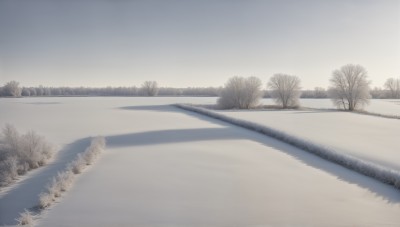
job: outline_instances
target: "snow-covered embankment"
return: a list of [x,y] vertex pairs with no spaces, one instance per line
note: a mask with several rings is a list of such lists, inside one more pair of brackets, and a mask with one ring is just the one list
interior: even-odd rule
[[392,185],[400,190],[400,172],[384,167],[375,163],[363,160],[350,155],[337,152],[334,150],[319,144],[313,143],[304,139],[289,134],[269,127],[248,121],[227,116],[202,108],[184,104],[175,104],[176,107],[211,117],[241,127],[258,132],[265,135],[269,136],[296,147],[319,156],[320,157],[365,175],[376,179],[382,182]]
[[[79,174],[89,165],[93,164],[96,159],[103,151],[105,147],[105,141],[104,137],[99,136],[92,139],[89,147],[82,153],[78,153],[76,158],[68,164],[66,169],[62,172],[58,172],[56,177],[53,177],[51,181],[47,186],[46,191],[41,193],[39,196],[39,203],[37,207],[39,208],[39,212],[48,207],[52,205],[56,200],[58,198],[72,186],[75,176],[75,175]],[[28,225],[30,226],[34,224],[34,220],[36,215],[33,215],[29,210],[25,210],[25,212],[20,214],[20,216],[17,220],[19,225]]]

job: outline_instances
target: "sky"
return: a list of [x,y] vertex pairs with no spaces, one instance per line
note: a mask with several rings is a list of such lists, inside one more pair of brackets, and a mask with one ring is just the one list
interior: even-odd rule
[[92,87],[113,86],[140,86],[145,80],[156,80],[160,86],[177,87],[196,87],[223,86],[231,76],[257,76],[266,84],[271,76],[276,73],[295,75],[301,79],[303,88],[328,87],[332,71],[346,64],[360,64],[366,68],[373,87],[382,87],[388,77],[400,78],[400,0],[213,0],[78,0],[0,0],[0,85],[14,79],[24,86],[88,86]]

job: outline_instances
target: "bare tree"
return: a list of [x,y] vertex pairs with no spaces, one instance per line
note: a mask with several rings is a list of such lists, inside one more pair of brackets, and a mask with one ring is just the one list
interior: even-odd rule
[[300,79],[296,76],[289,75],[285,74],[275,74],[270,80],[267,85],[268,89],[271,89],[270,93],[272,98],[274,98],[276,103],[283,106],[281,108],[297,107],[299,104],[299,98],[301,94]]
[[218,100],[218,105],[222,108],[227,109],[231,108],[246,109],[254,108],[258,105],[259,101],[262,96],[262,92],[261,90],[262,84],[260,79],[255,77],[251,77],[245,78],[236,76],[229,79],[224,88],[222,89],[220,97]]
[[3,88],[3,92],[5,96],[7,96],[20,97],[21,95],[22,90],[19,86],[19,82],[15,81],[11,81],[7,83],[6,83]]
[[158,90],[158,85],[156,81],[146,81],[142,84],[141,88],[142,94],[148,96],[156,96],[158,94],[159,88]]
[[363,66],[357,65],[349,64],[341,67],[340,69],[333,71],[332,76],[330,80],[331,86],[329,90],[329,95],[332,100],[334,104],[337,108],[341,108],[352,111],[361,108],[365,105],[369,103],[370,95],[370,89],[369,85],[370,83],[367,79],[367,72]]
[[385,89],[387,89],[389,93],[389,98],[399,99],[400,97],[400,79],[391,78],[387,79],[387,80],[384,85]]

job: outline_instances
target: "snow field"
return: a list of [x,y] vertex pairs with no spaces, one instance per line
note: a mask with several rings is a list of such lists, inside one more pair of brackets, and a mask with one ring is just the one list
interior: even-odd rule
[[[1,121],[16,121],[15,126],[38,130],[50,139],[52,135],[62,148],[54,163],[42,170],[33,172],[28,179],[7,194],[0,197],[0,223],[7,225],[9,211],[15,204],[10,203],[10,196],[21,199],[18,203],[28,201],[36,184],[43,186],[76,157],[76,150],[83,151],[89,144],[88,135],[101,134],[106,136],[107,150],[91,169],[75,179],[73,188],[63,195],[61,201],[46,208],[36,226],[240,226],[396,226],[400,221],[400,195],[396,189],[327,161],[277,140],[230,124],[171,106],[166,104],[193,102],[189,99],[171,98],[82,98],[41,98],[37,99],[20,99],[18,103],[6,103],[7,109],[0,109],[2,116]],[[200,104],[212,104],[216,101],[206,98],[193,101]],[[30,121],[25,120],[20,112],[29,112],[32,116]],[[44,184],[36,178],[46,173]],[[37,201],[38,191],[34,194],[33,201]],[[53,113],[53,117],[49,119],[47,112]],[[66,163],[61,165],[61,160],[71,160]]]
[[187,105],[177,104],[176,106],[183,109],[199,113],[242,127],[258,132],[277,139],[281,141],[292,145],[296,147],[317,155],[325,159],[341,165],[349,169],[354,170],[360,173],[371,177],[400,189],[400,172],[384,167],[372,162],[365,161],[347,154],[337,152],[334,150],[319,144],[317,144],[275,129],[264,125],[227,116],[202,108]]
[[[400,104],[399,100],[387,99],[371,99],[369,105],[364,106],[364,110],[368,112],[373,113],[377,115],[382,114],[380,115],[396,116],[400,117]],[[303,107],[313,108],[320,109],[336,109],[331,100],[329,99],[300,99],[300,106]],[[273,105],[274,103],[272,99],[262,99],[262,103],[265,105]]]
[[[369,226],[389,224],[394,225],[400,221],[398,214],[400,207],[398,203],[400,198],[396,193],[384,186],[372,191],[364,189],[366,185],[375,185],[374,181],[361,176],[361,181],[346,182],[353,178],[360,178],[349,171],[339,177],[335,175],[342,170],[329,163],[324,167],[332,168],[333,172],[329,173],[310,167],[279,150],[292,149],[282,145],[265,142],[276,148],[267,148],[262,144],[248,140],[252,133],[238,132],[227,129],[224,134],[234,138],[244,137],[244,139],[228,139],[209,141],[195,141],[174,143],[175,139],[171,137],[169,143],[152,145],[125,146],[109,143],[107,152],[91,171],[86,173],[76,181],[75,185],[61,203],[55,205],[38,224],[43,227],[52,226],[219,226],[342,226],[354,224]],[[221,132],[206,129],[205,133],[215,136]],[[310,162],[319,161],[310,155],[304,158]],[[382,193],[389,193],[389,197],[381,197]],[[296,149],[291,152],[302,152]]]
[[400,157],[398,149],[399,145],[398,136],[398,132],[400,128],[400,121],[396,119],[390,119],[365,115],[355,114],[341,111],[313,110],[278,110],[272,111],[268,110],[260,111],[219,111],[220,114],[238,119],[250,121],[254,123],[276,129],[314,143],[323,145],[340,153],[356,157],[363,160],[377,164],[398,172],[400,171]]

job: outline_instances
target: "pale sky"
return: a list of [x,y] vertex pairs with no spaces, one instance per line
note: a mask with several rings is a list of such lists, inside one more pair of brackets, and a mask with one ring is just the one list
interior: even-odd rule
[[327,87],[332,71],[347,63],[360,64],[366,68],[373,86],[382,86],[388,77],[400,77],[400,0],[254,0],[146,0],[141,1],[131,0],[0,0],[0,84],[16,79],[24,86],[36,86],[41,84],[45,86],[139,86],[146,80],[157,80],[160,86],[183,87],[222,86],[231,76],[257,76],[265,83],[275,73],[287,73],[301,78],[303,88],[312,89],[317,86]]

